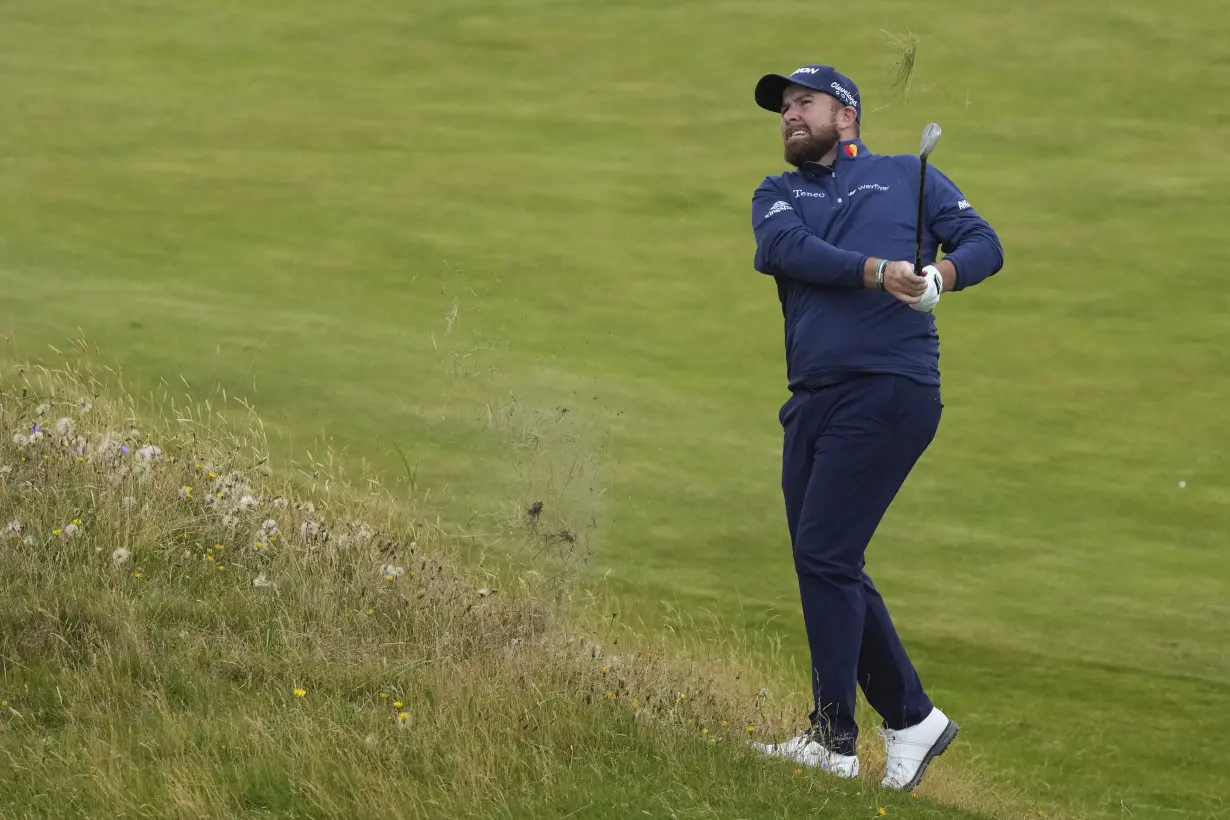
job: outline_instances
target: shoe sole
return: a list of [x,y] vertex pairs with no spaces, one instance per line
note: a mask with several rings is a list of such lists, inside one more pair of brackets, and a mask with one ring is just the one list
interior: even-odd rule
[[927,753],[911,781],[904,787],[902,791],[912,792],[919,784],[931,761],[943,754],[959,732],[959,726],[950,719],[945,729]]

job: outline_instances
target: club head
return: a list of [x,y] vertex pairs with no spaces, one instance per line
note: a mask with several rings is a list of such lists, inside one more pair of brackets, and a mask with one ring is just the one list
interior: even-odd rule
[[936,123],[933,122],[926,125],[923,131],[920,146],[920,157],[925,161],[934,149],[942,133],[941,127]]

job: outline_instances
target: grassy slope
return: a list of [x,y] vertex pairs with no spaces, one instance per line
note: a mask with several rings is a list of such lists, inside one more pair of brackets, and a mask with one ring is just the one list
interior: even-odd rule
[[1085,813],[1215,817],[1230,764],[1203,739],[1228,733],[1227,572],[1220,550],[1230,492],[1224,465],[1226,370],[1227,297],[1219,289],[1217,234],[1225,221],[1228,63],[1205,45],[1230,38],[1230,22],[1216,3],[953,3],[940,8],[872,1],[841,11],[798,3],[594,4],[553,2],[416,4],[230,3],[175,10],[137,1],[94,6],[65,1],[2,5],[0,88],[18,112],[0,127],[1,317],[26,352],[82,330],[143,380],[182,372],[195,386],[215,382],[254,398],[287,450],[322,432],[391,468],[390,441],[399,441],[452,521],[542,487],[542,474],[522,475],[516,449],[489,433],[485,404],[513,395],[530,411],[564,405],[594,430],[600,499],[578,492],[571,502],[595,513],[600,560],[642,611],[659,600],[757,629],[766,620],[797,649],[802,637],[781,520],[774,413],[782,398],[779,313],[770,286],[751,271],[747,200],[758,179],[780,167],[773,123],[749,103],[757,73],[830,58],[861,81],[870,111],[889,102],[884,33],[912,28],[923,40],[913,95],[869,116],[865,136],[874,150],[909,150],[927,119],[946,126],[936,161],[1002,232],[1009,262],[1000,279],[946,302],[942,314],[947,412],[939,439],[886,521],[870,563],[937,698],[963,721],[963,762]]
[[[755,732],[773,733],[798,715],[775,695],[757,698],[757,684],[780,679],[780,671],[728,641],[696,656],[679,641],[652,640],[566,604],[577,588],[535,572],[456,567],[456,543],[374,483],[352,485],[320,463],[262,476],[264,441],[246,424],[235,435],[196,408],[137,412],[110,392],[81,413],[70,400],[39,416],[33,410],[48,397],[97,395],[80,379],[37,380],[27,400],[11,381],[0,393],[0,423],[6,431],[40,429],[32,442],[0,441],[0,550],[6,569],[0,577],[0,811],[4,817],[259,817],[336,818],[417,817],[791,817],[803,812],[829,817],[975,818],[968,810],[1002,809],[968,778],[938,770],[925,796],[880,793],[873,778],[838,784],[822,773],[757,757],[741,742]],[[530,528],[508,533],[529,544],[549,546]],[[883,771],[882,761],[868,760],[869,775]]]

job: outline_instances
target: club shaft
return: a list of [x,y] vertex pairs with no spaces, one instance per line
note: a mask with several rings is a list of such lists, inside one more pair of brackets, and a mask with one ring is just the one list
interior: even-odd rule
[[927,161],[925,157],[921,160],[920,188],[918,202],[918,212],[916,228],[916,257],[915,274],[922,275],[922,241],[925,194],[925,180],[927,168]]

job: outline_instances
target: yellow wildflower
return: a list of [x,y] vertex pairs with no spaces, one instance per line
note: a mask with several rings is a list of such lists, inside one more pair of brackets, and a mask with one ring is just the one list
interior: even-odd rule
[[615,697],[613,693],[609,690],[605,691],[604,696],[607,699],[612,699]]
[[408,721],[410,716],[408,712],[402,712],[398,713],[398,720],[402,722]]
[[52,532],[53,536],[59,537],[61,534],[62,530],[58,528],[54,528]]
[[796,767],[794,771],[794,775],[797,777],[802,775],[802,768],[800,767]]
[[304,688],[294,688],[294,695],[297,697],[305,697],[307,693]]
[[885,808],[881,807],[879,807],[877,813],[878,816],[884,816],[887,814],[887,810]]
[[394,708],[400,709],[403,705],[403,702],[399,700],[395,700],[393,704]]
[[225,570],[225,566],[221,564],[217,566],[217,571],[221,572]]
[[720,724],[721,728],[727,728],[728,724],[726,720],[722,720]]
[[212,562],[215,560],[213,555],[211,553],[206,556],[207,561]]
[[639,700],[637,699],[633,699],[632,703],[632,707],[635,709],[639,709]]
[[82,526],[82,521],[79,519],[73,519],[72,523],[73,525],[78,527]]
[[756,728],[754,726],[750,725],[749,725],[746,730],[749,734],[753,734],[756,732]]
[[388,695],[387,692],[381,691],[378,696],[382,699],[387,699]]
[[134,577],[138,579],[142,578],[144,574],[139,571],[135,571],[134,573]]

